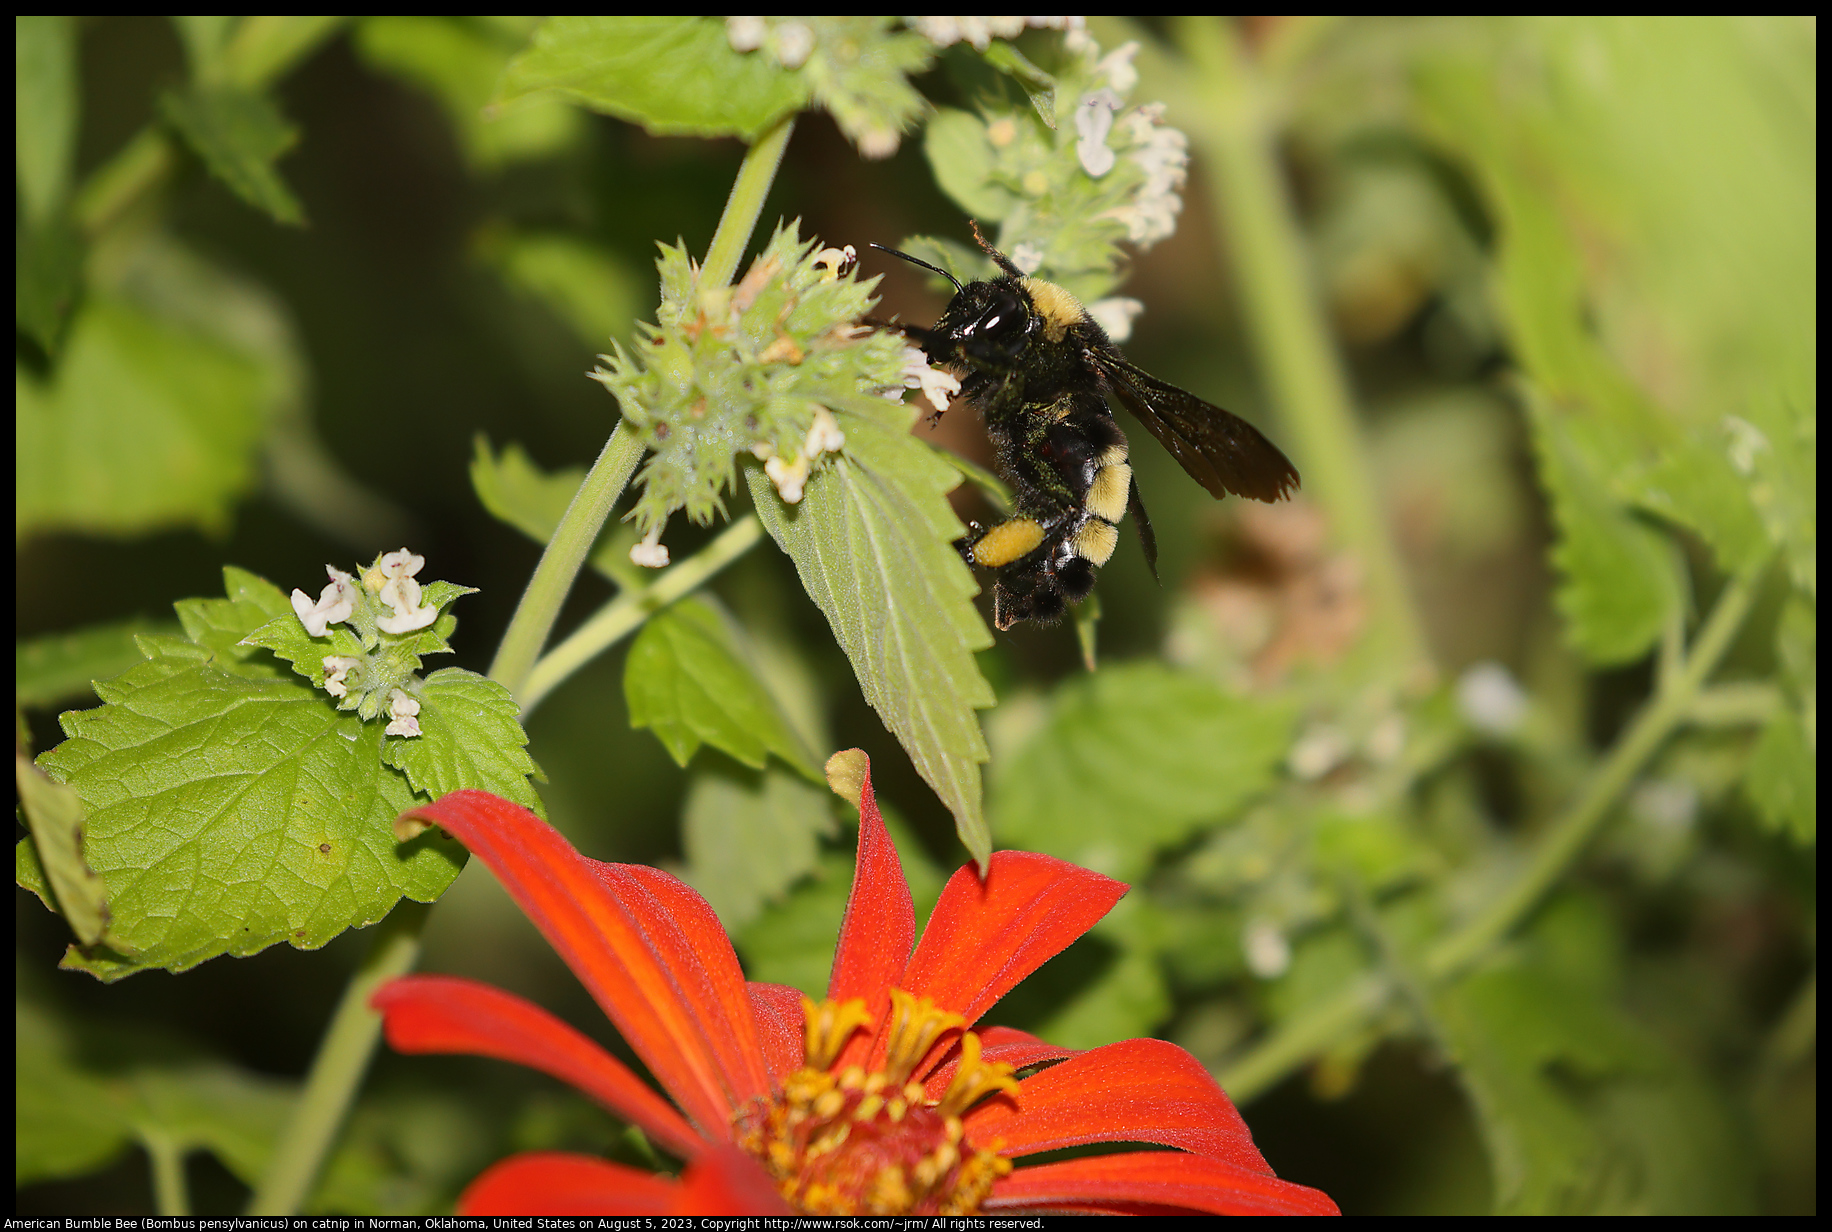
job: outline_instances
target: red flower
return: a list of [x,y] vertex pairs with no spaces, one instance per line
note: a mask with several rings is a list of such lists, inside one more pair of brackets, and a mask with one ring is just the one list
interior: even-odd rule
[[[1008,1028],[969,1029],[1003,994],[1096,923],[1127,889],[1123,884],[1042,854],[995,852],[983,881],[969,864],[949,881],[918,944],[908,886],[865,772],[857,868],[825,1001],[818,1005],[790,987],[745,982],[730,942],[706,901],[679,880],[652,868],[591,861],[528,811],[481,791],[461,791],[404,815],[397,828],[407,835],[434,823],[456,836],[487,864],[583,982],[673,1101],[671,1105],[597,1044],[536,1006],[482,983],[437,975],[398,978],[374,995],[390,1044],[404,1053],[475,1053],[523,1063],[576,1086],[689,1164],[678,1181],[585,1156],[542,1151],[494,1164],[459,1199],[462,1214],[967,1214],[990,1211],[1118,1213],[1337,1213],[1326,1194],[1276,1178],[1226,1095],[1193,1056],[1168,1042],[1140,1038],[1078,1053]],[[1023,1156],[1091,1143],[1151,1143],[1171,1150],[1128,1150],[1015,1168]]]

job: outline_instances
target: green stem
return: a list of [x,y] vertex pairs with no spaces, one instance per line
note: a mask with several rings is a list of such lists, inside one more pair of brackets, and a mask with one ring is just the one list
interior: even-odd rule
[[760,541],[764,531],[754,513],[737,520],[697,554],[660,574],[652,585],[620,594],[536,663],[519,695],[524,719],[546,695],[578,669],[645,622],[650,615],[703,585],[707,580]]
[[[1562,816],[1550,826],[1525,873],[1492,906],[1425,955],[1423,976],[1433,986],[1457,977],[1522,922],[1570,869],[1624,790],[1673,731],[1688,720],[1703,685],[1728,648],[1753,603],[1765,565],[1737,577],[1727,585],[1687,656],[1681,659]],[[1332,1043],[1359,1028],[1386,1004],[1394,986],[1381,976],[1367,975],[1329,1000],[1284,1023],[1266,1039],[1217,1076],[1224,1089],[1240,1104],[1267,1090]]]
[[520,698],[540,652],[592,546],[639,462],[644,446],[625,421],[620,421],[574,496],[534,570],[498,650],[489,675]]
[[1265,1040],[1216,1076],[1222,1088],[1237,1105],[1249,1103],[1332,1043],[1356,1029],[1384,1005],[1392,989],[1387,980],[1378,975],[1364,975],[1329,1000],[1286,1023]]
[[1526,872],[1482,913],[1428,953],[1425,968],[1430,978],[1441,981],[1459,974],[1521,923],[1565,874],[1609,814],[1613,805],[1662,744],[1687,718],[1696,696],[1728,647],[1749,611],[1763,570],[1759,568],[1735,577],[1725,588],[1690,651],[1665,680],[1589,780],[1574,803],[1539,842]]
[[[566,511],[535,570],[507,630],[489,674],[523,701],[537,660],[594,541],[629,480],[642,453],[642,443],[621,421]],[[794,124],[792,116],[778,123],[750,149],[741,167],[702,266],[700,287],[722,287],[728,284],[750,239]]]
[[787,116],[759,138],[747,154],[733,185],[720,221],[701,268],[700,284],[701,288],[721,288],[732,281],[774,180],[794,125],[794,118]]
[[403,900],[379,925],[370,949],[344,993],[317,1053],[303,1090],[249,1206],[249,1215],[290,1215],[298,1211],[307,1198],[359,1088],[380,1036],[381,1018],[369,1005],[369,998],[384,983],[413,969],[430,906]]
[[185,1162],[188,1152],[180,1142],[163,1130],[143,1128],[136,1134],[150,1162],[156,1212],[163,1216],[188,1217],[191,1213]]
[[1361,563],[1370,602],[1369,662],[1397,664],[1402,679],[1411,681],[1419,669],[1429,669],[1429,653],[1359,434],[1346,375],[1319,306],[1301,232],[1287,192],[1277,154],[1277,111],[1260,71],[1225,18],[1186,17],[1173,28],[1193,67],[1187,86],[1198,107],[1178,120],[1188,124],[1214,187],[1209,196],[1216,233],[1234,269],[1261,370],[1305,467],[1304,492],[1326,511],[1333,534]]

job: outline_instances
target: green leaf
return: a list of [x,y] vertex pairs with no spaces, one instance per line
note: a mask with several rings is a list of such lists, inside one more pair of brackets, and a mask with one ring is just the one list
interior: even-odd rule
[[1030,99],[1039,119],[1050,128],[1055,128],[1055,100],[1056,84],[1053,76],[1033,63],[1019,51],[1014,44],[1001,40],[994,40],[980,53],[987,64],[1011,77],[1018,82]]
[[75,150],[80,106],[75,18],[67,14],[16,15],[16,166],[25,223],[38,225],[52,218],[67,197]]
[[702,744],[711,744],[753,769],[762,769],[768,754],[773,754],[817,784],[825,783],[817,760],[798,738],[781,709],[755,673],[725,618],[706,601],[689,597],[650,616],[628,653],[624,684],[632,727],[652,729],[679,765],[685,766]]
[[487,790],[540,814],[544,809],[529,780],[540,772],[525,750],[528,737],[519,723],[520,708],[506,688],[492,680],[461,668],[444,668],[429,675],[414,695],[422,706],[418,716],[422,736],[389,739],[382,760],[404,772],[415,790],[433,799],[461,788]]
[[47,385],[16,369],[16,534],[58,529],[100,534],[140,534],[160,528],[187,525],[218,532],[226,526],[232,504],[253,482],[268,381],[258,364],[215,341],[166,323],[129,306],[94,297],[78,312],[61,365]]
[[705,896],[730,933],[754,920],[766,902],[778,898],[817,865],[820,840],[834,832],[830,792],[772,765],[759,772],[708,767],[695,774],[683,810],[682,841],[687,863],[685,879]]
[[1610,924],[1601,912],[1588,913],[1570,899],[1551,903],[1530,938],[1507,958],[1431,995],[1427,1012],[1473,1104],[1494,1171],[1497,1212],[1521,1214],[1728,1214],[1749,1212],[1754,1196],[1748,1154],[1721,1100],[1657,1039],[1629,1019],[1613,1000],[1614,972],[1595,955],[1611,948]]
[[[584,468],[566,468],[544,473],[518,444],[506,444],[500,454],[492,454],[487,440],[480,434],[476,439],[470,475],[480,502],[491,515],[543,545],[549,541],[584,478]],[[587,561],[592,568],[624,588],[646,586],[651,579],[646,570],[629,560],[629,548],[638,540],[636,531],[626,523],[607,524]]]
[[991,808],[1001,843],[1050,853],[1125,880],[1137,877],[1156,849],[1183,841],[1203,823],[1226,820],[1271,783],[1290,742],[1291,712],[1281,705],[1232,697],[1206,681],[1151,663],[1109,667],[1061,686],[1051,700],[1047,718],[1015,753],[995,767]]
[[1562,578],[1555,601],[1567,624],[1566,640],[1592,663],[1606,665],[1630,662],[1648,651],[1681,610],[1684,592],[1674,548],[1656,531],[1636,519],[1608,496],[1608,461],[1588,448],[1562,408],[1555,409],[1545,397],[1530,400],[1542,478],[1550,494],[1560,537],[1552,556]]
[[207,1148],[237,1177],[251,1186],[259,1179],[295,1101],[296,1084],[258,1076],[216,1060],[182,1057],[169,1060],[133,1060],[151,1051],[146,1040],[123,1032],[87,1029],[21,997],[15,1001],[19,1041],[17,1181],[27,1183],[86,1175],[101,1168],[132,1139],[161,1138],[180,1154]]
[[964,531],[944,496],[959,480],[955,470],[907,432],[914,412],[883,402],[849,407],[841,422],[847,439],[844,454],[812,475],[800,504],[785,505],[758,465],[744,467],[759,519],[794,562],[804,589],[826,616],[867,700],[906,750],[916,768],[954,815],[958,834],[976,861],[991,851],[982,810],[979,764],[988,756],[975,711],[996,701],[972,657],[992,640],[970,599],[977,587],[951,543]]
[[854,867],[854,856],[831,851],[821,858],[813,876],[780,901],[766,904],[759,915],[734,938],[742,956],[745,973],[748,980],[789,985],[818,1000],[826,995],[839,927],[843,918]]
[[941,107],[924,128],[924,151],[939,186],[971,217],[987,223],[1002,221],[1018,202],[1015,194],[992,179],[995,163],[993,148],[988,140],[986,122],[966,111]]
[[21,809],[31,833],[31,856],[55,898],[56,908],[84,946],[106,941],[110,914],[104,883],[83,861],[82,850],[85,816],[76,793],[50,780],[22,754],[16,754],[16,783]]
[[129,1144],[129,1126],[111,1089],[72,1062],[70,1032],[55,1017],[21,997],[16,997],[16,1185],[85,1175],[102,1169]]
[[79,231],[65,214],[54,214],[36,221],[22,223],[16,235],[16,325],[48,355],[55,357],[61,348],[65,325],[82,289],[86,245]]
[[575,145],[586,133],[580,112],[557,98],[529,99],[515,106],[488,106],[511,56],[526,42],[486,20],[451,16],[385,15],[364,18],[354,31],[357,50],[371,66],[397,76],[432,94],[443,105],[471,166],[484,169],[551,156]]
[[135,638],[144,633],[178,633],[176,624],[158,625],[138,618],[122,622],[98,625],[26,639],[16,643],[16,707],[44,706],[88,694],[93,681],[117,676],[142,660]]
[[1750,757],[1743,782],[1744,788],[1765,824],[1805,846],[1816,843],[1816,758],[1799,715],[1792,708],[1782,707],[1769,719]]
[[641,310],[647,306],[652,291],[646,277],[639,281],[621,260],[603,248],[561,233],[540,234],[505,231],[488,233],[478,248],[510,286],[543,304],[588,346],[602,348],[610,339],[626,337]]
[[542,23],[529,48],[511,60],[496,96],[501,105],[547,89],[596,110],[640,124],[658,135],[739,136],[751,140],[805,103],[809,92],[801,77],[759,56],[741,53],[731,48],[722,19],[690,16],[555,16]]
[[[112,980],[150,967],[183,970],[223,953],[245,956],[280,942],[316,949],[347,928],[375,923],[404,896],[427,903],[440,895],[462,865],[462,851],[432,830],[407,845],[394,842],[391,821],[418,800],[401,774],[386,765],[382,722],[364,722],[254,648],[237,643],[287,604],[278,589],[245,574],[227,572],[228,600],[193,600],[180,609],[190,640],[142,637],[147,661],[96,688],[105,705],[61,716],[68,739],[39,758],[40,768],[78,793],[88,817],[83,856],[104,882],[113,916],[113,948],[70,952],[64,964]],[[512,797],[518,785],[501,767],[523,765],[519,744],[487,698],[461,687],[438,698],[438,734],[417,772],[442,783],[452,764],[498,776],[482,785]],[[499,743],[488,756],[461,751],[485,738]]]
[[299,134],[269,99],[259,94],[224,87],[165,92],[160,99],[161,113],[219,181],[245,202],[283,224],[303,225],[303,208],[282,179],[275,164],[296,142]]

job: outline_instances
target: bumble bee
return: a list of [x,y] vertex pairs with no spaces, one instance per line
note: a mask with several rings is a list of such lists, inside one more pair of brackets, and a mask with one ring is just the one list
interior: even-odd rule
[[979,410],[996,449],[999,473],[1014,489],[1014,515],[990,528],[974,523],[957,545],[968,563],[995,570],[994,623],[1002,631],[1023,620],[1053,623],[1092,592],[1096,570],[1113,556],[1121,518],[1130,509],[1155,578],[1156,543],[1129,464],[1129,445],[1107,402],[1109,395],[1126,407],[1213,496],[1238,495],[1269,502],[1285,497],[1301,480],[1281,450],[1245,421],[1129,364],[1076,298],[1060,286],[1029,276],[988,244],[975,226],[973,235],[1003,276],[963,285],[945,270],[893,249],[872,246],[947,277],[958,292],[932,327],[899,326],[922,347],[930,362],[961,380],[960,397]]

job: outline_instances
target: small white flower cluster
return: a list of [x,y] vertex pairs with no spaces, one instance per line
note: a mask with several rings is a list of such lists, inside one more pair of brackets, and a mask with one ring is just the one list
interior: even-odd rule
[[907,19],[909,26],[937,47],[946,47],[964,41],[983,52],[994,38],[1014,39],[1028,27],[1066,30],[1072,39],[1079,35],[1085,38],[1085,17],[1076,16],[919,16]]
[[1145,181],[1132,202],[1109,213],[1127,226],[1129,238],[1143,248],[1173,235],[1182,206],[1181,191],[1186,181],[1189,158],[1187,138],[1181,131],[1162,125],[1163,103],[1152,103],[1136,108],[1118,121],[1118,125],[1133,147],[1128,156],[1145,170]]
[[[374,618],[376,627],[383,632],[400,635],[424,629],[436,621],[440,610],[434,605],[422,603],[422,589],[415,576],[425,564],[424,558],[404,549],[384,554],[364,575],[360,587],[375,597],[385,610]],[[305,631],[313,638],[325,637],[333,625],[351,621],[361,595],[356,578],[327,564],[329,581],[315,601],[300,588],[291,593],[291,604]],[[349,709],[356,701],[343,702],[356,690],[359,698],[367,693],[365,682],[371,664],[369,659],[344,655],[323,656],[324,690]],[[393,688],[389,696],[389,735],[412,737],[422,734],[416,718],[421,704],[401,688]]]
[[309,635],[315,638],[325,636],[329,625],[347,621],[354,613],[355,579],[350,575],[327,564],[326,569],[330,582],[322,589],[318,600],[314,602],[303,590],[295,588],[291,595],[291,604]]
[[737,51],[746,52],[762,49],[785,68],[796,69],[802,66],[814,49],[815,37],[811,28],[801,21],[787,20],[771,23],[762,16],[727,16],[728,43]]
[[[903,385],[905,389],[920,389],[938,415],[945,413],[960,388],[960,381],[951,374],[931,366],[925,353],[919,347],[909,346],[904,349]],[[896,399],[901,397],[900,391],[892,390],[886,396]]]
[[765,463],[765,471],[785,502],[796,505],[801,500],[813,466],[824,453],[837,452],[844,446],[845,437],[831,411],[824,407],[817,407],[800,452],[792,459],[786,460],[777,455],[769,442],[759,442],[751,446],[751,453]]
[[421,604],[422,589],[414,577],[425,564],[423,557],[412,554],[404,549],[383,555],[375,568],[364,575],[364,586],[391,608],[391,613],[377,619],[377,626],[384,632],[398,635],[416,631],[432,624],[438,617],[438,608]]

